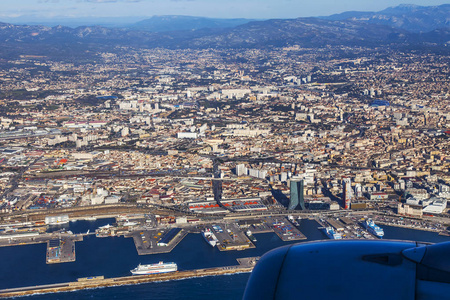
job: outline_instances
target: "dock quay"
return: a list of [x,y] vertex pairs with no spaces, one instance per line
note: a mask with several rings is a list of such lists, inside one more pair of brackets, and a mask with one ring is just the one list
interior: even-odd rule
[[338,220],[331,218],[327,218],[326,221],[328,224],[338,231],[343,231],[345,227],[343,223]]
[[46,258],[46,264],[72,262],[76,260],[75,251],[75,242],[83,241],[83,234],[61,233],[41,233],[43,234],[23,235],[25,234],[17,235],[12,235],[8,238],[0,239],[0,247],[15,246],[23,245],[40,244],[47,243]]
[[178,244],[188,233],[186,230],[178,228],[174,228],[170,229],[159,229],[138,231],[134,231],[124,235],[124,237],[133,239],[138,255],[148,255],[153,254],[168,253],[172,251]]
[[67,237],[63,237],[56,239],[52,239],[47,242],[46,261],[47,264],[64,263],[68,262],[72,262],[76,260],[75,251],[75,241],[82,241],[84,236],[78,235],[80,236]]
[[[443,231],[438,229],[425,228],[420,226],[408,224],[399,224],[397,223],[380,220],[376,220],[376,223],[379,225],[383,225],[395,227],[410,229],[417,230],[425,231],[430,232],[434,232],[439,233]],[[445,234],[446,233],[442,234],[445,235]]]
[[[202,269],[183,271],[179,271],[171,273],[165,273],[148,275],[130,276],[104,279],[103,276],[96,276],[83,280],[79,280],[72,282],[34,286],[27,287],[6,289],[0,290],[0,298],[5,298],[23,296],[36,294],[74,291],[79,290],[124,285],[131,285],[145,283],[176,280],[189,278],[222,275],[251,272],[253,268],[252,264],[245,263],[247,264],[227,267]],[[247,260],[250,261],[256,258],[251,258]]]
[[240,266],[245,266],[250,267],[256,265],[257,261],[258,262],[260,258],[259,256],[257,257],[252,257],[242,258],[238,258],[237,260]]
[[249,230],[253,233],[266,233],[273,232],[273,228],[272,228],[267,224],[267,220],[266,220],[262,218],[255,218],[257,219],[240,220],[238,221],[238,225],[241,230]]
[[246,249],[255,248],[255,246],[238,226],[237,223],[216,223],[212,225],[206,227],[212,232],[213,232],[218,240],[217,246],[220,251],[245,250]]
[[365,230],[361,224],[355,219],[347,218],[348,217],[343,217],[339,219],[335,218],[328,218],[322,219],[316,218],[315,220],[321,227],[325,228],[331,226],[337,232],[341,234],[342,239],[377,239],[374,235]]
[[295,226],[285,217],[286,218],[269,218],[268,221],[273,228],[273,230],[282,241],[287,241],[304,240],[308,238]]
[[439,235],[444,236],[450,236],[450,230],[446,230],[439,232]]

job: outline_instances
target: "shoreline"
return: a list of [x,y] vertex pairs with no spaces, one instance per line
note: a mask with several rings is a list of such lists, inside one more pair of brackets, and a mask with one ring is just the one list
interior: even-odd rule
[[0,298],[20,297],[38,294],[42,294],[64,292],[68,292],[87,289],[101,288],[108,287],[128,285],[133,285],[145,283],[170,281],[194,278],[202,277],[226,275],[230,275],[242,273],[248,273],[253,270],[253,266],[231,266],[229,267],[213,268],[184,271],[179,271],[171,273],[167,273],[148,275],[138,275],[121,277],[80,281],[52,284],[25,287],[6,289],[0,290]]
[[404,225],[392,223],[385,222],[378,220],[377,219],[377,223],[381,225],[395,227],[407,229],[422,231],[438,233],[439,233],[443,230],[425,228],[419,227],[413,227],[408,225]]

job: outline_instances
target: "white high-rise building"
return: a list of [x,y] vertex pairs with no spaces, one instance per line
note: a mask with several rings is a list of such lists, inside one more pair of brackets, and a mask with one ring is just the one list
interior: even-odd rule
[[244,176],[248,174],[248,171],[244,164],[240,164],[236,165],[236,175],[239,176]]
[[352,196],[351,178],[343,178],[343,196],[344,208],[346,209],[350,209],[351,202]]

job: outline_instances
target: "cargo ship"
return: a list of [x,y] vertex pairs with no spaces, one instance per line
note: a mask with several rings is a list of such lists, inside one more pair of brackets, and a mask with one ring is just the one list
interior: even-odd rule
[[249,229],[246,233],[246,234],[248,237],[252,242],[256,242],[257,240],[253,235],[251,231]]
[[140,275],[155,274],[173,272],[177,271],[177,264],[173,262],[164,263],[162,261],[158,263],[143,265],[139,264],[135,269],[129,271],[134,275]]
[[365,229],[370,233],[380,238],[384,237],[384,233],[383,229],[376,225],[372,219],[367,219],[362,223]]
[[202,234],[205,240],[213,247],[215,247],[219,241],[212,231],[210,229],[206,228],[202,231]]
[[333,239],[342,239],[342,235],[339,233],[335,232],[333,228],[331,227],[325,227],[321,230],[326,234],[328,238]]

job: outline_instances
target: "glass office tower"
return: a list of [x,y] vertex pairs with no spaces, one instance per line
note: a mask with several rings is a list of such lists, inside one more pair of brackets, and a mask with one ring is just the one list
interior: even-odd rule
[[304,195],[304,181],[302,180],[291,180],[290,183],[290,197],[288,209],[290,210],[294,210],[298,209],[305,210]]

